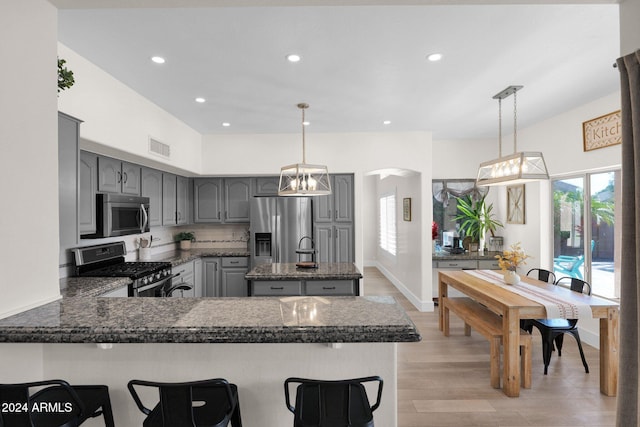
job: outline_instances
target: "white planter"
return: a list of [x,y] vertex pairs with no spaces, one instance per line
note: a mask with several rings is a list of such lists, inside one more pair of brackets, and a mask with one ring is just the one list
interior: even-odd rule
[[181,240],[180,243],[180,249],[183,250],[190,250],[191,248],[191,243],[193,243],[189,240]]
[[520,276],[514,271],[512,271],[508,270],[503,273],[505,282],[510,285],[514,285],[520,282]]

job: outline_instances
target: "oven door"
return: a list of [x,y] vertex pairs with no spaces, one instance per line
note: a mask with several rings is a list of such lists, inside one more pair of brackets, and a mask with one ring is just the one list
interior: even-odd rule
[[133,288],[133,297],[165,297],[167,289],[171,288],[172,278],[170,277],[159,281],[148,285]]

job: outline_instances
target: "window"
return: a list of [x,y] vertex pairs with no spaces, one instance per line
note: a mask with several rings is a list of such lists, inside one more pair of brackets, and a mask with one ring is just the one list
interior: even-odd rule
[[621,171],[606,171],[552,180],[553,205],[554,249],[554,271],[557,277],[568,276],[583,279],[592,285],[592,294],[612,298],[618,297],[615,269],[615,209]]
[[379,201],[379,222],[380,226],[379,233],[379,244],[380,248],[392,255],[396,256],[396,198],[395,194],[382,195]]

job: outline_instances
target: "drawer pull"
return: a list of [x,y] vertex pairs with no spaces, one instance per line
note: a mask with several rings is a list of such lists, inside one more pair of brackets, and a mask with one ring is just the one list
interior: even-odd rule
[[281,286],[281,287],[270,286],[270,289],[273,290],[282,290],[285,288]]
[[229,261],[230,264],[237,264],[240,262],[238,261]]
[[329,287],[323,286],[323,288],[321,289],[326,290],[335,290],[336,288],[335,286]]

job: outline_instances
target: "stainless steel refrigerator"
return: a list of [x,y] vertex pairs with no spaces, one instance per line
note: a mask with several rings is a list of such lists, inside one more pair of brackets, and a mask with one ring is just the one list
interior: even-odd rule
[[255,197],[251,199],[250,212],[250,243],[251,263],[252,267],[265,263],[294,263],[299,261],[309,261],[303,257],[299,259],[296,250],[300,248],[307,248],[311,247],[313,235],[312,222],[312,206],[310,198],[298,197]]

